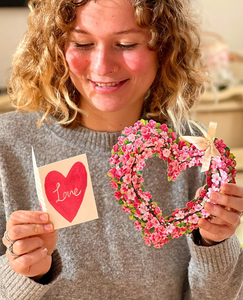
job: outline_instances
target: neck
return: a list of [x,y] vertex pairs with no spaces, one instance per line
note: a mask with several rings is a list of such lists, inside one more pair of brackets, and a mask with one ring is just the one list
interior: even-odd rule
[[139,120],[141,116],[143,106],[141,104],[139,108],[136,104],[136,109],[132,108],[129,110],[120,111],[116,112],[109,112],[97,111],[93,110],[86,115],[82,115],[82,125],[85,127],[95,131],[106,132],[117,132],[121,131],[126,127],[133,126],[133,124]]

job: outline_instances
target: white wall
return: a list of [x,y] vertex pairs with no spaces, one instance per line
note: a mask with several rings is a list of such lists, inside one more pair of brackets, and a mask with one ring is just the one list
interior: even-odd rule
[[16,48],[24,33],[27,29],[27,24],[26,19],[29,12],[29,8],[0,8],[0,88],[5,88],[7,82],[9,70],[11,66],[12,58],[13,53],[14,53]]
[[[214,31],[222,35],[229,44],[230,50],[236,50],[243,51],[243,0],[191,0],[197,10],[201,16],[202,28],[206,30]],[[26,18],[29,12],[29,8],[1,8],[0,11],[0,88],[5,88],[8,77],[8,71],[11,66],[12,56],[19,41],[27,29]]]
[[228,44],[230,51],[243,51],[243,0],[191,0],[194,5],[196,10],[201,17],[201,24],[203,30],[216,32],[222,36]]

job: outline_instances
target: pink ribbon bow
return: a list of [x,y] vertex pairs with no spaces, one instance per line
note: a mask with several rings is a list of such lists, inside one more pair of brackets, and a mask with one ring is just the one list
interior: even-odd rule
[[193,121],[188,121],[193,124],[200,129],[201,132],[203,133],[204,137],[186,136],[184,136],[180,137],[180,140],[183,140],[193,144],[200,150],[205,150],[205,154],[204,154],[202,166],[201,171],[202,172],[209,170],[210,163],[211,161],[211,157],[221,156],[214,144],[215,135],[217,126],[217,123],[213,122],[210,122],[208,130],[208,132],[205,131],[200,125]]

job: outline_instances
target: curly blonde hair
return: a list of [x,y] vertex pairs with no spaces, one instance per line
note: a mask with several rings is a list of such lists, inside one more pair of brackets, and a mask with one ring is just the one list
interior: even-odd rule
[[[28,20],[28,29],[14,56],[11,76],[9,83],[8,90],[13,103],[18,110],[22,112],[40,110],[44,112],[42,120],[40,120],[39,125],[46,119],[48,115],[52,115],[61,124],[68,127],[78,125],[81,121],[83,112],[80,108],[81,95],[70,80],[68,67],[64,55],[64,49],[72,23],[76,17],[76,9],[92,0],[30,0],[29,5],[31,11]],[[152,37],[148,45],[149,49],[158,53],[159,67],[154,81],[150,89],[150,93],[146,101],[146,109],[148,116],[159,121],[166,121],[170,119],[173,123],[176,131],[180,132],[188,118],[188,111],[199,98],[203,90],[204,82],[208,81],[205,69],[201,59],[200,48],[200,33],[198,25],[194,18],[189,0],[130,0],[134,8],[135,15],[138,25],[149,29]]]

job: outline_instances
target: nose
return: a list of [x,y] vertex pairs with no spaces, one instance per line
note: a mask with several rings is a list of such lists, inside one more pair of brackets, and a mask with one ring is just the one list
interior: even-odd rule
[[117,72],[119,68],[119,64],[116,60],[115,55],[112,51],[107,48],[103,46],[100,47],[95,49],[91,56],[91,71],[95,73],[100,76],[103,76],[111,74]]

